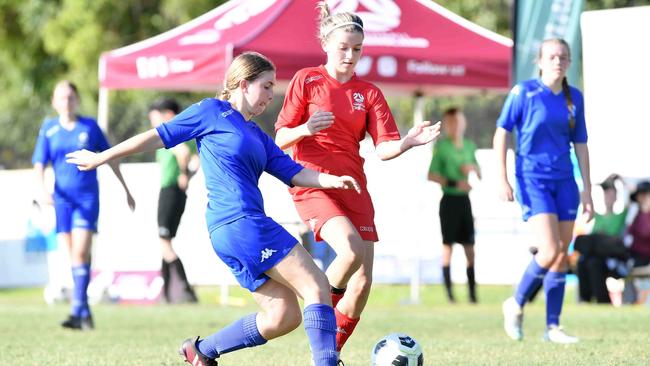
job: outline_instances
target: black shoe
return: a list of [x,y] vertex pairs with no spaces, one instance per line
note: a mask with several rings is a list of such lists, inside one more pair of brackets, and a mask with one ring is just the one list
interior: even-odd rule
[[84,317],[78,317],[70,315],[67,319],[61,322],[60,325],[64,328],[78,330],[86,331],[94,329],[94,324],[92,316]]
[[189,338],[184,341],[183,342],[178,352],[184,359],[185,362],[189,363],[193,366],[218,366],[217,361],[208,357],[200,352],[196,346],[196,342],[200,339],[197,335],[196,339]]

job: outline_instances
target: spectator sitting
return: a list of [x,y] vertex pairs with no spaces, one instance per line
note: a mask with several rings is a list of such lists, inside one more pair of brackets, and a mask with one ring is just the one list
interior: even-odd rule
[[635,191],[631,196],[631,200],[637,203],[639,210],[626,232],[631,241],[630,250],[630,255],[633,263],[633,267],[640,267],[650,265],[650,181],[642,181],[637,186]]
[[628,202],[620,213],[614,212],[614,206],[617,200],[617,189],[615,183],[617,179],[624,183],[618,175],[613,174],[600,184],[603,191],[605,210],[603,214],[596,213],[594,225],[590,234],[578,236],[575,240],[575,248],[580,254],[577,265],[577,273],[579,280],[579,295],[580,301],[589,302],[593,299],[598,303],[610,303],[610,299],[606,284],[606,277],[622,278],[628,274],[625,262],[629,254],[623,243],[623,236],[625,229],[625,222],[628,211]]

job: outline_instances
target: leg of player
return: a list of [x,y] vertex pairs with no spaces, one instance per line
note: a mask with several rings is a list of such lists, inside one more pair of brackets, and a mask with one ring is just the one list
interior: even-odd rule
[[474,304],[477,303],[476,289],[476,285],[474,267],[474,261],[475,257],[474,246],[470,244],[466,244],[468,245],[463,245],[467,263],[466,272],[468,284],[469,298],[469,302]]
[[[303,311],[304,327],[309,339],[314,365],[335,366],[339,358],[336,352],[336,320],[331,303],[328,280],[324,273],[317,267],[310,254],[300,245],[296,245],[288,255],[280,263],[265,273],[271,278],[294,290],[304,301],[305,307]],[[272,327],[269,323],[268,327]]]
[[523,306],[530,298],[532,294],[543,282],[546,274],[558,255],[560,250],[560,237],[557,216],[553,214],[542,213],[530,217],[529,222],[533,229],[535,235],[539,241],[539,247],[537,253],[526,270],[520,281],[514,296],[506,300],[503,304],[504,324],[504,328],[508,336],[515,340],[519,340],[523,339],[522,323],[523,319]]
[[319,235],[332,247],[336,253],[336,257],[327,269],[327,277],[331,286],[332,305],[336,307],[338,302],[343,297],[349,281],[353,274],[360,268],[363,263],[366,250],[366,244],[360,236],[352,222],[346,216],[336,216],[328,220],[322,226]]
[[568,267],[568,257],[567,255],[568,247],[573,235],[574,221],[559,221],[559,229],[562,245],[559,254],[551,266],[549,271],[544,278],[544,286],[546,301],[546,329],[544,339],[551,342],[564,344],[577,343],[579,339],[566,333],[560,325],[560,316],[562,309],[565,291],[565,280]]
[[363,263],[350,279],[345,296],[341,300],[335,309],[337,328],[337,337],[336,335],[337,351],[339,353],[353,332],[360,320],[361,314],[367,303],[371,291],[374,256],[374,242],[365,241],[366,249]]
[[327,279],[314,263],[310,256],[302,246],[296,245],[286,257],[266,273],[271,279],[255,291],[253,296],[262,309],[259,313],[248,315],[206,338],[202,340],[186,340],[180,350],[187,359],[196,354],[204,365],[215,365],[211,361],[221,355],[247,347],[252,347],[264,344],[269,340],[286,334],[293,330],[300,324],[301,316],[296,294],[303,298],[305,306],[303,313],[305,330],[309,338],[314,364],[319,365],[332,366],[336,365],[337,359],[335,339],[335,316],[330,304]]
[[443,243],[442,248],[441,258],[442,264],[442,271],[444,283],[448,300],[451,303],[455,303],[455,298],[453,293],[451,277],[450,270],[450,265],[452,250],[453,243]]
[[60,324],[66,328],[84,330],[89,330],[94,328],[94,326],[88,302],[87,290],[90,282],[90,251],[93,232],[87,229],[79,228],[73,228],[71,234],[65,233],[59,235],[63,242],[69,243],[72,272],[74,287],[71,313],[68,319],[67,319]]

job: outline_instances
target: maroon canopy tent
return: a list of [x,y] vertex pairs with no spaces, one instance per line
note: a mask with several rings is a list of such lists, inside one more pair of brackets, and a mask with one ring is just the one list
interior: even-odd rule
[[[323,64],[327,60],[317,38],[317,20],[316,1],[300,0],[232,0],[181,26],[149,39],[118,49],[104,53],[100,60],[100,120],[106,116],[108,89],[216,90],[221,88],[226,68],[234,56],[249,50],[258,51],[269,57],[276,64],[278,81],[287,83],[299,68]],[[512,41],[463,19],[430,0],[329,0],[333,12],[351,11],[360,15],[364,22],[365,39],[362,58],[356,68],[357,75],[378,85],[388,94],[418,91],[425,93],[446,94],[481,89],[507,90],[509,86]]]

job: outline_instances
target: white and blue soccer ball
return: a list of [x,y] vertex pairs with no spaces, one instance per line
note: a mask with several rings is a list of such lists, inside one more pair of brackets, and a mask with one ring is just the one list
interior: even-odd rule
[[371,360],[371,366],[422,366],[424,358],[421,346],[415,339],[403,333],[391,333],[378,341],[372,349]]

